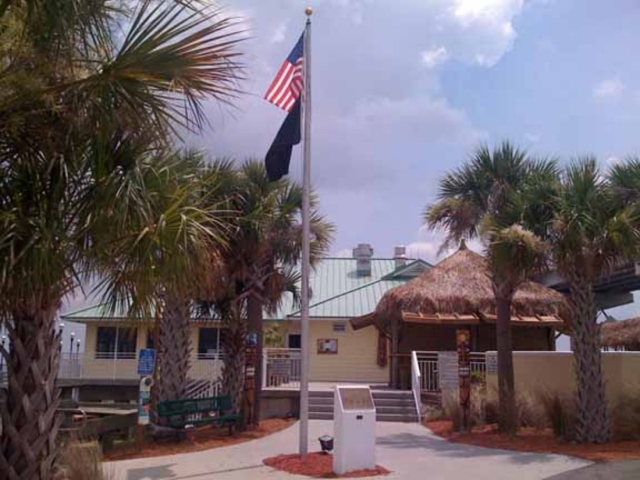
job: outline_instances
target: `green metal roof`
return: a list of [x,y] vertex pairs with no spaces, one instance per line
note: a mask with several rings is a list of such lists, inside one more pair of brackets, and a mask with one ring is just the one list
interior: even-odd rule
[[[325,258],[311,271],[310,278],[311,297],[310,302],[310,317],[318,319],[323,318],[351,318],[372,312],[386,291],[405,283],[432,266],[421,260],[408,260],[407,265],[396,271],[394,259],[385,259],[375,258],[371,260],[371,275],[365,277],[356,275],[356,260],[352,258]],[[127,318],[126,313],[121,310],[107,316],[103,305],[96,305],[63,315],[64,320],[79,322],[87,322],[99,320],[117,320]],[[299,306],[294,305],[288,294],[278,311],[275,315],[265,315],[265,320],[283,320],[289,317],[299,317]]]

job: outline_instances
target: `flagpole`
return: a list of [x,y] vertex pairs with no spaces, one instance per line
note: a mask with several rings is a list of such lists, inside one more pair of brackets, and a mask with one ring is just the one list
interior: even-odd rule
[[309,287],[310,261],[310,193],[311,175],[310,171],[311,163],[311,79],[311,26],[310,17],[314,11],[308,6],[305,10],[307,18],[304,34],[304,50],[303,57],[304,79],[303,105],[304,109],[303,152],[303,186],[302,209],[302,247],[301,312],[301,370],[300,403],[300,426],[299,453],[305,456],[308,452],[309,388]]

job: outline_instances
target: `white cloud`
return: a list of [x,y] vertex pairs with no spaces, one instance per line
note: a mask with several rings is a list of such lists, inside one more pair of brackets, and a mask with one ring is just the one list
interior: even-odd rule
[[449,55],[445,47],[441,46],[436,47],[432,47],[432,48],[422,52],[422,63],[428,68],[434,68],[445,63],[449,59]]
[[618,98],[625,92],[626,88],[623,82],[616,78],[611,79],[606,79],[602,81],[595,86],[593,90],[593,96],[598,99],[611,99]]
[[284,41],[286,37],[287,27],[287,22],[281,22],[275,29],[270,39],[270,43],[276,44]]
[[524,0],[455,0],[449,11],[452,22],[459,29],[453,31],[451,41],[454,46],[454,54],[462,59],[486,67],[490,67],[496,64],[504,54],[511,49],[517,36],[513,23],[514,18],[522,12],[524,5]]
[[352,258],[353,254],[352,249],[350,248],[344,248],[337,251],[334,256],[340,258]]
[[527,132],[524,134],[524,138],[527,142],[532,143],[537,143],[541,140],[541,136],[539,133],[531,132]]

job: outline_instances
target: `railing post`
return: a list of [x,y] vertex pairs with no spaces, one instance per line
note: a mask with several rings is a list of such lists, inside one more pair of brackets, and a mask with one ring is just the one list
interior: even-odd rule
[[263,349],[262,354],[263,358],[262,359],[262,388],[266,388],[267,386],[267,375],[268,367],[267,369],[268,357],[268,349]]
[[421,420],[421,374],[416,351],[412,351],[411,356],[411,366],[412,388],[418,421],[420,424]]

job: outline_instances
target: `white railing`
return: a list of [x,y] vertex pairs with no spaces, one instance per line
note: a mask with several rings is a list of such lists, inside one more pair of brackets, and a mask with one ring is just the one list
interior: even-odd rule
[[300,349],[270,348],[263,350],[263,387],[299,387],[301,372],[301,360]]
[[440,390],[439,384],[438,361],[438,356],[437,352],[424,352],[417,351],[412,352],[412,356],[415,354],[421,376],[420,390],[426,392],[439,392]]
[[[421,375],[421,392],[440,392],[439,367],[438,352],[433,352],[417,351],[411,353],[416,355],[417,361]],[[486,382],[486,355],[482,352],[472,352],[470,355],[470,369],[473,376],[482,382]]]
[[[137,358],[135,353],[117,354],[107,352],[87,353],[82,352],[78,353],[61,353],[58,378],[66,380],[73,379],[112,380],[132,380],[140,378],[137,372]],[[193,380],[202,380],[215,381],[221,378],[224,361],[220,355],[209,355],[193,355],[190,360],[189,378]]]
[[421,377],[422,377],[419,365],[417,356],[416,351],[412,351],[411,356],[412,389],[416,410],[418,418],[418,422],[422,421],[421,420],[421,384],[422,386]]
[[486,383],[486,353],[474,353],[476,352],[470,354],[470,369],[473,381],[474,377],[479,379],[483,384]]

